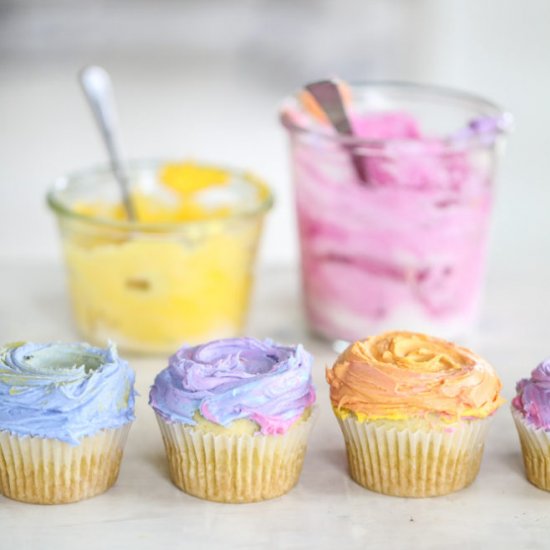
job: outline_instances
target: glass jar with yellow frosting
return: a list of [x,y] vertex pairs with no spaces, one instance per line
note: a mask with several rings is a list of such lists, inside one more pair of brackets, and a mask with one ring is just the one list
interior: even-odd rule
[[186,162],[142,162],[131,163],[128,168],[132,200],[137,220],[130,223],[125,215],[117,185],[109,168],[90,170],[59,179],[48,195],[48,203],[55,213],[59,224],[68,273],[68,279],[77,325],[87,339],[98,344],[112,339],[126,350],[148,353],[170,353],[183,343],[192,343],[239,334],[244,327],[253,275],[253,267],[264,216],[272,205],[272,195],[265,184],[249,173]]

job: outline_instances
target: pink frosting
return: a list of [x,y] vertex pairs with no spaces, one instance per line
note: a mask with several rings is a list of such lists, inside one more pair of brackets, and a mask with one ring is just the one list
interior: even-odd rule
[[[366,158],[367,186],[358,181],[349,150],[333,140],[302,132],[293,135],[292,147],[306,308],[313,328],[327,336],[354,340],[374,332],[397,327],[427,330],[433,325],[470,325],[476,316],[484,270],[490,213],[492,204],[491,163],[487,161],[488,150],[451,149],[447,140],[424,137],[416,120],[407,113],[352,114],[352,124],[356,134],[374,141]],[[411,315],[416,324],[411,326]]]

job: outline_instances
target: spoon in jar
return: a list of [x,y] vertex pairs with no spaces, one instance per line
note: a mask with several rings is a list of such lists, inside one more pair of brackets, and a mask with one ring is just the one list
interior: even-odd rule
[[129,221],[137,221],[136,212],[129,191],[129,181],[123,159],[118,132],[118,121],[111,79],[107,71],[100,66],[89,66],[82,69],[79,74],[79,80],[84,93],[87,99],[103,139],[109,158],[112,172],[120,188],[124,210]]
[[[354,133],[347,115],[339,88],[335,82],[331,80],[324,80],[315,82],[306,85],[305,88],[314,98],[326,115],[329,121],[339,134],[350,137],[354,137]],[[368,178],[365,160],[362,156],[350,150],[351,159],[356,173],[360,181],[364,184],[368,184]]]

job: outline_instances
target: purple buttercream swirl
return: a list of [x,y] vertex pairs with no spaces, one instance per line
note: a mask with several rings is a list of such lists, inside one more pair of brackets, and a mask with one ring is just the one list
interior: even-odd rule
[[294,347],[279,345],[268,339],[262,341],[250,338],[232,338],[210,342],[197,346],[185,346],[170,358],[168,367],[158,374],[151,389],[149,402],[156,412],[167,421],[196,425],[194,416],[197,411],[209,421],[225,426],[238,419],[248,419],[258,423],[262,434],[284,434],[315,400],[315,393],[311,377],[312,356],[300,345]]
[[517,395],[512,402],[513,406],[522,413],[527,422],[537,428],[546,430],[550,430],[550,357],[540,364],[533,370],[529,379],[522,379],[516,384]]
[[488,145],[492,145],[498,136],[510,130],[513,122],[510,113],[502,113],[498,116],[483,116],[470,120],[467,125],[452,135],[451,140],[456,143],[465,142],[474,139],[478,139],[479,141]]

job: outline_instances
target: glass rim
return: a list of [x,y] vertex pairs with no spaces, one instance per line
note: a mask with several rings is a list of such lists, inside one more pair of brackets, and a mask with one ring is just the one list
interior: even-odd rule
[[[415,93],[422,93],[431,94],[445,100],[468,102],[483,107],[496,118],[502,118],[503,126],[496,129],[495,133],[497,138],[508,133],[513,125],[513,117],[511,113],[492,101],[480,95],[452,87],[397,80],[366,80],[364,81],[352,81],[348,83],[351,89],[391,89],[397,91],[411,91]],[[316,128],[307,127],[292,120],[285,111],[285,106],[292,100],[296,100],[299,92],[304,88],[300,88],[291,94],[285,97],[279,109],[279,119],[282,125],[291,133],[309,134],[326,141],[348,146],[353,146],[356,153],[361,154],[361,145],[365,152],[375,151],[380,154],[380,147],[391,142],[397,144],[408,144],[417,143],[418,139],[410,138],[374,139],[338,134],[331,134]],[[456,143],[445,141],[449,151],[456,150],[462,150],[470,148],[490,147],[494,143],[488,143],[475,134]]]
[[[104,217],[92,217],[88,215],[79,213],[64,204],[58,197],[59,193],[71,186],[71,182],[75,182],[94,175],[105,175],[112,174],[112,170],[109,164],[102,163],[78,170],[72,171],[65,175],[55,178],[46,194],[46,202],[55,215],[61,218],[71,219],[98,227],[137,232],[166,233],[184,232],[190,228],[203,228],[213,224],[223,224],[252,218],[264,214],[270,210],[274,203],[274,194],[262,178],[249,171],[207,162],[199,161],[195,163],[201,167],[224,170],[235,177],[248,181],[256,185],[262,194],[255,207],[232,213],[222,218],[184,221],[180,222],[146,222],[123,220],[115,220]],[[164,164],[182,162],[182,159],[153,158],[155,159],[130,159],[124,164],[130,172],[160,167]]]

